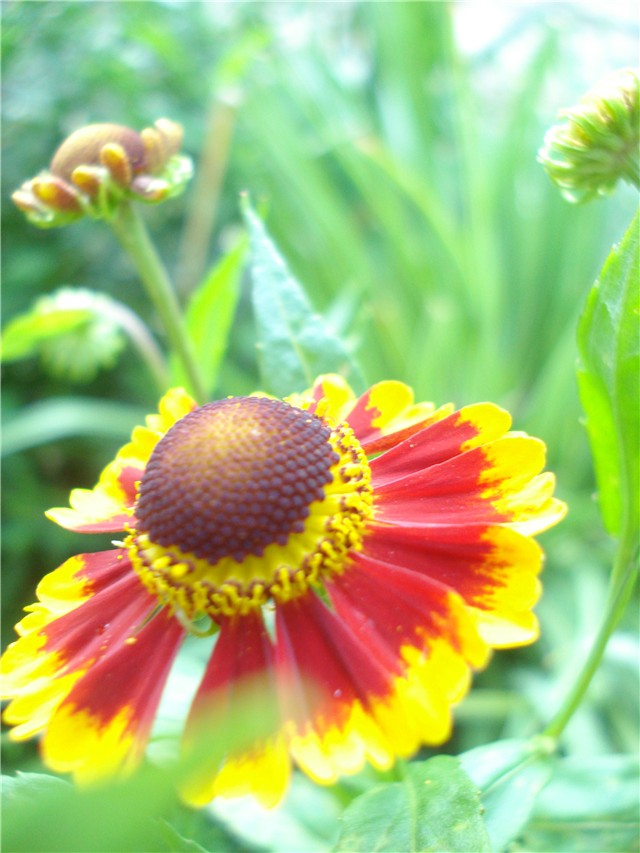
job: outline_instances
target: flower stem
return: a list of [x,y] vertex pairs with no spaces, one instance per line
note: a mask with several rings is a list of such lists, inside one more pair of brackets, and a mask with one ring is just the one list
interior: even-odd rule
[[638,555],[634,537],[626,536],[620,541],[613,571],[603,619],[590,651],[582,667],[558,711],[544,730],[542,734],[549,737],[558,738],[581,703],[590,683],[600,664],[609,639],[620,619],[632,593],[638,572]]
[[185,329],[181,310],[172,284],[166,270],[153,245],[143,222],[131,204],[123,200],[118,207],[117,214],[109,221],[120,244],[132,261],[158,313],[166,331],[170,345],[182,363],[190,386],[189,390],[201,404],[205,402],[207,395],[205,385],[196,361],[192,346]]

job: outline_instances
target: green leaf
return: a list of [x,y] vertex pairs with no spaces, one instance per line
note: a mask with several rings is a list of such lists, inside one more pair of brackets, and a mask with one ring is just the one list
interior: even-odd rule
[[527,849],[547,850],[614,851],[627,851],[637,848],[640,831],[638,811],[638,793],[640,786],[638,758],[632,755],[600,755],[596,756],[572,756],[559,761],[553,777],[539,797],[524,839]]
[[586,416],[586,425],[593,455],[601,509],[606,528],[614,536],[624,531],[630,539],[636,536],[639,528],[640,470],[638,437],[640,433],[640,292],[639,218],[637,213],[621,243],[613,248],[590,294],[578,328],[579,361],[577,374],[581,400]]
[[88,309],[66,309],[44,314],[37,307],[11,320],[5,327],[2,334],[2,343],[1,358],[2,362],[9,362],[37,355],[43,343],[54,338],[62,336],[82,326],[91,320],[94,314]]
[[379,786],[354,800],[344,812],[342,830],[335,850],[368,853],[375,851],[404,851],[475,851],[479,853],[490,850],[489,839],[482,820],[479,792],[461,767],[458,759],[448,756],[439,756],[424,762],[418,762],[407,765],[403,781]]
[[261,221],[245,198],[243,205],[243,212],[250,236],[253,304],[256,318],[258,358],[263,389],[282,397],[310,386],[318,375],[330,372],[340,373],[350,379],[353,384],[362,386],[362,377],[342,344],[325,325],[322,319],[312,308],[301,286],[292,276]]
[[[212,393],[215,387],[222,359],[225,353],[229,334],[236,308],[247,246],[247,239],[243,237],[210,271],[190,299],[186,313],[187,331],[193,343],[196,358],[200,367],[208,392]],[[180,361],[174,356],[171,363],[172,385],[188,385],[188,379]]]
[[553,766],[550,740],[542,738],[532,740],[516,739],[499,741],[470,750],[460,756],[461,765],[482,792],[481,798],[484,809],[484,820],[491,843],[492,849],[502,850],[519,835],[529,819],[538,795],[550,777]]
[[128,781],[81,792],[61,780],[41,774],[26,774],[17,778],[3,777],[2,849],[8,853],[56,853],[90,853],[111,850],[135,852],[172,850],[163,841],[161,832],[154,816],[170,807],[175,799],[169,780],[157,771],[145,770]]

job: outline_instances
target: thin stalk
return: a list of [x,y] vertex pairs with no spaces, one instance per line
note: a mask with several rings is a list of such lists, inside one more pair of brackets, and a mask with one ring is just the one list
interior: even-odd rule
[[205,402],[207,397],[205,384],[203,380],[189,339],[183,321],[182,312],[173,287],[165,268],[150,239],[144,223],[135,210],[129,203],[123,201],[119,206],[116,214],[110,223],[120,244],[132,261],[150,298],[156,309],[165,328],[170,345],[182,363],[189,381],[190,391],[200,403]]
[[602,622],[591,649],[582,667],[557,713],[543,731],[543,735],[558,738],[579,706],[600,664],[609,639],[621,617],[633,591],[638,569],[636,547],[629,536],[621,541],[616,559],[609,593]]
[[166,392],[169,386],[169,376],[166,361],[161,351],[148,328],[138,315],[127,306],[114,300],[110,301],[101,305],[101,312],[115,323],[129,338],[138,351],[153,377],[161,394]]

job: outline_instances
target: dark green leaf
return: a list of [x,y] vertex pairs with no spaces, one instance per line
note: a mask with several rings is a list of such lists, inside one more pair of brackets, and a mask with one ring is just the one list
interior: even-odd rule
[[638,760],[636,756],[614,755],[581,757],[573,756],[559,761],[552,779],[539,797],[524,839],[527,849],[591,851],[626,851],[638,849],[640,838],[638,795],[640,788]]
[[502,850],[519,835],[529,819],[539,793],[549,779],[553,767],[548,743],[545,739],[527,740],[523,738],[496,742],[470,750],[460,756],[461,765],[480,789],[486,827],[493,849]]
[[[207,392],[212,393],[215,387],[221,362],[225,352],[239,294],[239,288],[247,245],[246,238],[243,238],[212,268],[191,298],[186,313],[187,330],[194,346],[195,354],[206,384]],[[180,361],[174,357],[171,365],[173,385],[188,385],[188,380]]]
[[359,797],[346,809],[343,818],[343,827],[336,850],[372,853],[376,851],[460,851],[481,853],[490,850],[489,839],[482,820],[479,792],[462,769],[458,760],[448,756],[440,756],[427,761],[408,764],[403,781],[379,786]]
[[317,376],[323,373],[336,372],[345,375],[356,385],[362,385],[361,377],[342,344],[325,325],[321,317],[315,313],[299,283],[293,278],[262,223],[246,200],[242,209],[250,235],[253,300],[257,326],[258,354],[262,383],[265,390],[280,396],[309,387]]
[[629,537],[637,536],[640,493],[639,447],[640,423],[640,291],[639,219],[637,214],[621,243],[613,248],[589,296],[578,330],[579,361],[578,378],[581,401],[586,415],[586,424],[593,454],[601,508],[606,529],[612,534],[618,534],[624,528]]

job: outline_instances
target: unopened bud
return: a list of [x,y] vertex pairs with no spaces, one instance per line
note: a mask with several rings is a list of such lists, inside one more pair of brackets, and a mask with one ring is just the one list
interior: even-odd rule
[[544,144],[537,157],[551,178],[560,188],[565,198],[573,202],[585,201],[597,195],[605,195],[612,191],[618,180],[623,179],[640,187],[639,145],[640,141],[640,83],[636,71],[626,69],[611,74],[586,94],[577,105],[560,111],[560,116],[566,119],[565,123],[551,127],[545,136]]
[[182,127],[167,119],[159,119],[152,128],[146,128],[140,133],[121,125],[105,123],[89,125],[74,132],[62,143],[53,156],[49,170],[27,182],[13,196],[14,203],[36,224],[42,226],[62,225],[85,214],[100,218],[110,218],[124,197],[154,204],[177,194],[184,188],[192,173],[191,160],[178,154],[182,138]]

